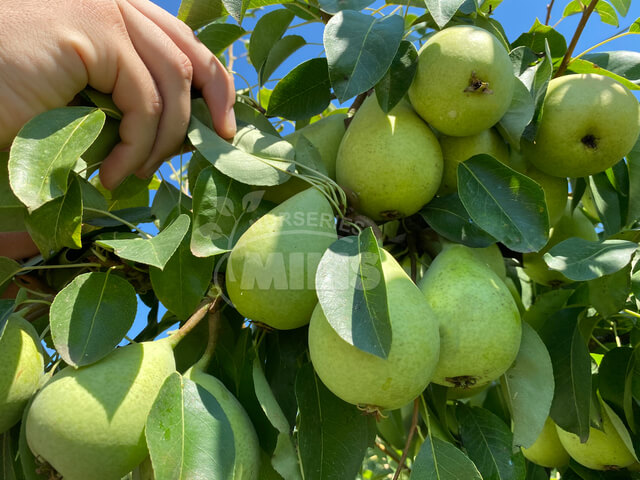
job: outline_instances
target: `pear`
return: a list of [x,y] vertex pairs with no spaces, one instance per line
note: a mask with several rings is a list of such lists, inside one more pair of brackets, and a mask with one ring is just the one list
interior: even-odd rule
[[44,369],[43,359],[39,337],[34,327],[27,321],[17,314],[13,314],[8,319],[4,332],[0,338],[0,434],[6,431],[19,421],[23,411],[28,401],[38,388]]
[[511,366],[518,352],[521,336],[521,319],[516,303],[502,279],[483,261],[478,258],[472,249],[462,245],[447,245],[435,259],[423,277],[419,285],[440,323],[441,348],[440,359],[433,378],[433,382],[450,387],[478,387],[498,378]]
[[602,407],[602,430],[590,427],[588,440],[583,444],[577,435],[566,431],[556,425],[557,434],[562,445],[573,459],[579,463],[593,470],[612,470],[627,467],[635,463],[636,459],[629,450],[614,426],[605,409]]
[[439,187],[442,177],[443,162],[440,146],[434,134],[405,100],[401,102],[387,115],[380,109],[375,95],[371,95],[365,101],[354,117],[341,143],[336,163],[336,179],[341,186],[353,193],[357,200],[353,206],[360,212],[377,221],[393,219],[412,215],[432,199]]
[[260,447],[257,433],[246,412],[240,403],[224,385],[220,380],[204,372],[197,365],[186,371],[184,376],[201,386],[215,397],[229,421],[234,435],[235,457],[233,480],[257,480],[260,467]]
[[597,241],[598,237],[594,227],[591,222],[578,207],[571,212],[571,200],[566,200],[565,209],[561,218],[551,230],[550,238],[545,246],[540,252],[534,253],[527,253],[523,255],[523,267],[526,274],[534,281],[539,284],[557,287],[558,286],[567,283],[571,283],[571,280],[565,277],[562,273],[550,269],[544,261],[543,255],[560,242],[572,237],[578,237],[586,240]]
[[488,154],[492,156],[503,163],[507,164],[509,159],[509,151],[505,143],[497,132],[493,129],[486,129],[474,135],[461,137],[442,135],[439,139],[442,150],[444,164],[443,179],[438,194],[443,195],[451,194],[457,191],[457,171],[458,165],[475,155],[482,154]]
[[328,322],[319,303],[315,308],[309,327],[309,348],[311,360],[320,379],[335,395],[349,403],[380,409],[397,409],[410,402],[424,390],[431,378],[438,360],[440,344],[436,318],[419,290],[395,259],[382,249],[382,269],[386,285],[392,334],[392,342],[388,358],[384,359],[361,350],[342,339]]
[[503,281],[507,278],[506,267],[502,254],[497,244],[492,244],[487,247],[481,248],[472,248],[471,251],[475,254],[478,259],[482,261],[494,271]]
[[418,68],[408,93],[412,105],[422,118],[441,133],[452,136],[468,136],[477,134],[495,125],[507,111],[511,103],[515,81],[512,64],[505,47],[488,31],[478,27],[466,25],[461,25],[444,29],[431,36],[419,51]]
[[568,465],[570,459],[568,454],[559,439],[555,424],[549,416],[545,423],[542,431],[534,443],[528,448],[521,448],[523,454],[529,461],[548,468],[559,468]]
[[550,81],[545,97],[534,143],[523,142],[523,151],[527,160],[548,175],[563,177],[583,177],[603,171],[620,161],[633,147],[640,132],[640,111],[638,100],[626,87],[610,77],[595,74],[566,75]]
[[315,289],[315,273],[323,253],[337,238],[335,222],[332,207],[323,194],[314,188],[310,188],[290,198],[256,221],[240,238],[229,256],[226,274],[226,286],[230,299],[241,314],[248,318],[277,329],[293,329],[308,324],[317,300]]
[[117,349],[95,364],[77,369],[68,367],[53,376],[34,398],[26,417],[26,440],[33,453],[50,463],[66,480],[119,480],[143,461],[148,454],[144,433],[144,426],[152,404],[166,377],[176,369],[172,350],[173,338],[134,344]]

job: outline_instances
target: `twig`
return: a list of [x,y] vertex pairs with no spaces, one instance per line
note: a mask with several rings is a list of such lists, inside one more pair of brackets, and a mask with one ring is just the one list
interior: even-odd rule
[[185,336],[191,332],[208,313],[217,309],[221,301],[221,297],[217,297],[213,299],[208,298],[203,301],[195,312],[177,332],[170,336],[172,346],[177,345]]
[[[396,461],[396,463],[400,464],[400,457],[394,452],[386,447],[380,440],[376,439],[375,444],[375,446],[387,456]],[[412,470],[405,464],[403,465],[406,470],[410,472]]]
[[556,0],[551,0],[549,4],[547,4],[547,12],[546,16],[545,25],[548,25],[550,20],[552,8],[553,8],[554,2]]
[[419,408],[420,400],[420,396],[414,400],[413,413],[411,425],[407,438],[406,444],[400,461],[394,475],[393,480],[398,480],[400,474],[404,466],[412,441],[417,426],[418,420]]
[[591,0],[591,1],[585,10],[584,10],[578,25],[560,65],[554,77],[554,79],[564,74],[571,60],[571,57],[579,39],[593,10],[594,10],[598,0]]

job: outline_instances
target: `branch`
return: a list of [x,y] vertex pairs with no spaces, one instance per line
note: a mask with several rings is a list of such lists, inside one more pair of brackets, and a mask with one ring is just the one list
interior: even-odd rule
[[[380,440],[376,439],[375,444],[375,446],[387,456],[394,460],[395,461],[399,464],[400,464],[400,457],[394,452],[388,448]],[[405,464],[403,464],[403,466],[406,470],[410,472],[412,470]]]
[[546,16],[545,25],[549,25],[551,14],[551,13],[554,3],[555,0],[551,0],[549,4],[547,4],[547,12]]
[[360,93],[355,99],[348,111],[348,117],[344,120],[345,124],[345,128],[349,126],[354,116],[357,111],[361,106],[366,98],[373,92],[373,89],[369,89],[368,91]]
[[571,57],[581,35],[591,14],[595,8],[599,0],[592,0],[584,11],[568,48],[563,58],[560,66],[554,76],[556,78],[564,74],[571,60]]
[[400,461],[394,475],[393,480],[398,480],[400,474],[404,466],[412,441],[417,426],[418,420],[419,407],[420,401],[420,396],[414,400],[413,413],[411,425],[408,435],[406,444]]

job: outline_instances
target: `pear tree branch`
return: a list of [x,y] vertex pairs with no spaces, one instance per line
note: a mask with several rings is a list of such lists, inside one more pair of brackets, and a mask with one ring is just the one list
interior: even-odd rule
[[419,410],[420,401],[420,397],[418,397],[414,400],[412,420],[410,429],[407,438],[406,444],[401,458],[393,478],[393,480],[398,480],[400,474],[405,464],[406,459],[417,427]]
[[552,9],[554,5],[554,1],[556,0],[551,0],[549,4],[548,3],[546,9],[547,11],[546,16],[545,25],[549,25],[551,14]]
[[599,0],[591,0],[588,6],[584,9],[578,25],[560,65],[554,77],[554,79],[564,74],[568,66],[571,61],[574,50],[590,16],[594,10]]

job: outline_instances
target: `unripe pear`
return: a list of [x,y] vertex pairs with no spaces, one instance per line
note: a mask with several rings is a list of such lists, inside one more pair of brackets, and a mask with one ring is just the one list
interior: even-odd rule
[[503,281],[507,278],[506,267],[502,254],[497,244],[492,244],[487,247],[481,248],[472,248],[470,251],[474,253],[478,259],[482,261],[498,275]]
[[422,118],[440,132],[452,136],[468,136],[477,134],[493,126],[500,120],[511,104],[515,81],[512,64],[505,47],[489,31],[473,26],[461,25],[444,29],[431,36],[419,51],[419,59],[417,71],[408,93],[412,105]]
[[331,205],[319,190],[310,188],[290,198],[260,218],[241,236],[229,256],[226,274],[226,285],[229,296],[238,311],[247,318],[277,329],[293,329],[308,324],[317,301],[315,286],[315,273],[323,253],[337,238],[334,215]]
[[393,219],[412,215],[432,199],[439,187],[442,177],[442,155],[439,143],[430,129],[404,100],[386,115],[380,108],[374,94],[365,100],[356,114],[341,143],[336,164],[336,177],[339,184],[353,193],[357,199],[355,209],[377,221]]
[[446,245],[443,251],[436,257],[419,284],[422,291],[439,321],[441,342],[440,359],[433,378],[433,382],[450,387],[478,387],[498,378],[511,366],[518,352],[521,338],[521,319],[516,303],[502,279],[469,248],[462,245]]
[[319,303],[314,311],[309,328],[309,350],[313,365],[322,382],[337,396],[349,403],[384,409],[397,409],[410,402],[421,393],[430,381],[438,359],[440,345],[436,318],[419,290],[391,255],[382,250],[382,268],[386,285],[392,336],[392,343],[388,357],[384,359],[361,350],[342,339],[328,322]]
[[524,455],[529,461],[548,468],[558,468],[569,464],[569,455],[558,438],[558,434],[556,430],[556,426],[552,419],[548,417],[545,423],[542,431],[534,443],[528,448],[521,448]]
[[26,440],[32,452],[48,462],[67,480],[119,480],[143,461],[148,454],[144,432],[145,423],[151,407],[166,377],[176,369],[172,349],[172,338],[157,341],[133,344],[117,349],[95,364],[76,369],[68,367],[53,376],[37,394],[28,411],[26,422]]
[[633,147],[640,132],[640,109],[637,99],[626,87],[610,77],[596,74],[578,74],[554,78],[549,84],[545,97],[534,143],[523,142],[523,151],[527,160],[549,175],[563,177],[583,177],[603,171],[620,161]]
[[23,411],[28,401],[38,388],[44,369],[42,352],[39,338],[34,326],[15,313],[9,317],[4,332],[0,338],[0,435],[19,421]]

